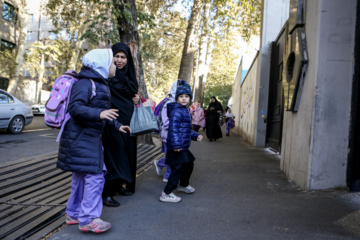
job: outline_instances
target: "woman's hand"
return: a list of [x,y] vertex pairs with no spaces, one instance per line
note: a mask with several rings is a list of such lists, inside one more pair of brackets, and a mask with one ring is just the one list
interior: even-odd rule
[[132,100],[134,104],[138,104],[140,100],[140,98],[139,94],[135,94],[135,97],[132,98]]
[[128,132],[132,132],[131,131],[130,127],[126,125],[122,125],[119,129],[120,132],[124,133]]
[[201,136],[200,134],[197,139],[197,141],[201,142],[203,138],[202,134]]
[[172,149],[176,152],[179,152],[183,149]]
[[105,110],[100,113],[100,119],[106,119],[111,121],[112,120],[116,119],[119,115],[117,114],[118,110],[119,109],[107,109],[109,110]]
[[210,107],[210,109],[212,112],[215,108],[214,107]]

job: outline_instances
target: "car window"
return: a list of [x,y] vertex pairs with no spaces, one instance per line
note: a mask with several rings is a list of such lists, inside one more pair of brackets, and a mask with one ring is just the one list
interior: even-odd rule
[[0,91],[0,104],[10,103],[14,103],[14,99],[10,96],[4,93],[1,93]]

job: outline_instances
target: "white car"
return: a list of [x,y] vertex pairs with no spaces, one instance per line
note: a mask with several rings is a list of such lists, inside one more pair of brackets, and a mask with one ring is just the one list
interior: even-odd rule
[[0,89],[0,129],[3,128],[7,129],[9,133],[17,134],[21,133],[25,126],[31,123],[33,119],[32,111],[30,106],[23,103],[19,100],[10,94],[5,91]]
[[35,115],[44,115],[45,113],[45,105],[42,105],[36,104],[31,106],[32,110],[32,113]]

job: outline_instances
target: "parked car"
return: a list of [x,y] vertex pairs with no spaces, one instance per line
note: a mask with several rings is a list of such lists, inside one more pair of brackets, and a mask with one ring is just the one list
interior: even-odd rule
[[45,113],[45,105],[36,104],[31,106],[33,115],[44,115]]
[[5,91],[0,89],[0,128],[7,129],[9,133],[17,134],[21,133],[25,126],[30,124],[33,120],[33,116],[32,111],[30,106],[23,103],[19,100],[10,94]]

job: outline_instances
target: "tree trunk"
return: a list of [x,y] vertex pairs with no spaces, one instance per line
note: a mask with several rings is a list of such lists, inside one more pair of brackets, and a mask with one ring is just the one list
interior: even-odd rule
[[[120,3],[114,0],[114,4],[121,12],[117,19],[119,26],[119,33],[121,41],[125,43],[130,47],[136,71],[136,75],[139,86],[139,92],[144,98],[148,98],[147,87],[146,89],[142,64],[142,61],[139,44],[139,36],[137,26],[137,12],[135,2],[135,0],[125,0]],[[126,11],[130,11],[133,19],[126,19]],[[126,5],[130,5],[130,8],[126,7]]]
[[181,63],[178,76],[179,79],[182,79],[189,83],[191,78],[193,68],[194,58],[194,54],[196,50],[195,46],[196,34],[197,29],[196,25],[198,25],[201,15],[201,10],[203,5],[203,1],[201,0],[194,0],[194,4],[192,8],[192,11],[190,19],[188,24],[187,31],[184,43],[183,51],[182,56]]
[[209,41],[207,49],[207,53],[204,70],[204,74],[202,76],[201,81],[201,85],[200,90],[201,88],[200,95],[200,101],[201,105],[203,104],[204,96],[204,91],[206,83],[209,70],[209,67],[212,59],[212,55],[213,45],[212,41]]
[[199,53],[198,73],[196,79],[197,80],[195,86],[194,85],[195,90],[195,94],[199,100],[200,104],[202,104],[203,100],[203,84],[205,72],[206,64],[206,60],[208,52],[209,34],[210,9],[211,5],[210,1],[207,1],[204,6],[204,12],[202,20],[203,24],[202,28],[202,32],[200,40]]
[[72,54],[69,66],[69,69],[76,69],[76,67],[78,60],[80,51],[83,45],[83,40],[80,39],[80,38],[87,30],[89,26],[90,22],[86,23],[85,23],[92,15],[93,17],[93,13],[96,4],[92,2],[89,2],[86,6],[86,14],[83,15],[85,16],[81,18],[79,22],[80,26],[78,33],[77,39],[75,42],[75,46],[73,54]]
[[[132,54],[135,67],[137,80],[139,85],[139,93],[145,98],[149,98],[147,91],[146,86],[144,79],[143,67],[142,66],[142,61],[139,44],[139,36],[137,28],[137,12],[135,2],[135,0],[124,0],[120,3],[114,0],[114,6],[120,10],[121,14],[117,18],[119,26],[119,33],[121,41],[127,44],[130,48]],[[151,134],[145,134],[138,137],[138,143],[150,144],[154,144],[152,139]],[[127,19],[126,16],[127,16],[125,12],[129,12],[130,10],[132,19]],[[131,8],[125,7],[126,5],[130,5]]]
[[10,78],[9,84],[7,90],[10,94],[17,96],[17,87],[20,83],[21,79],[21,69],[24,64],[24,59],[26,40],[27,34],[28,16],[25,12],[26,5],[26,1],[22,0],[17,2],[19,7],[18,11],[19,21],[19,39],[16,54],[16,67],[14,76],[11,80]]

